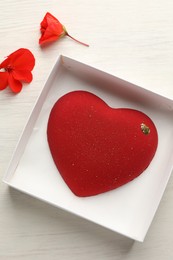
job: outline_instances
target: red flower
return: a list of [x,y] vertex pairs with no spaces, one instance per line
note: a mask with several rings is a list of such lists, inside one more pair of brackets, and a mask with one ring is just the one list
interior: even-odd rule
[[32,76],[31,72],[34,67],[35,63],[35,59],[32,53],[27,49],[25,49],[21,48],[14,52],[9,55],[0,65],[0,90],[6,89],[5,88],[9,85],[9,86],[13,92],[17,93],[21,91],[22,89],[22,85],[21,81],[23,81],[29,83],[32,81]]
[[14,52],[9,55],[0,65],[0,90],[1,90],[5,89],[9,84],[9,86],[13,92],[17,93],[21,91],[22,87],[22,85],[21,81],[23,81],[29,83],[32,81],[32,76],[31,72],[34,67],[35,63],[35,59],[32,53],[27,49],[21,48]]
[[74,38],[70,35],[68,33],[65,27],[59,22],[57,18],[56,18],[51,14],[48,11],[40,24],[41,38],[40,36],[39,43],[40,45],[58,40],[64,36],[66,35],[67,36],[71,38],[77,42],[84,45],[88,47],[89,45],[79,41]]

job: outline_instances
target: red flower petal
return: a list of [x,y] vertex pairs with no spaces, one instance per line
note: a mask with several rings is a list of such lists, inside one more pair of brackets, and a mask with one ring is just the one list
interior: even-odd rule
[[12,73],[12,74],[14,78],[15,79],[19,81],[23,81],[29,83],[32,81],[33,77],[32,78],[32,73],[30,71],[26,70],[14,70]]
[[41,25],[41,29],[46,29],[49,25],[53,23],[54,24],[58,24],[59,26],[63,26],[62,25],[59,21],[58,19],[48,12],[47,12],[43,19],[43,20],[40,25]]
[[59,38],[63,36],[63,31],[61,34],[61,32],[57,34],[55,34],[52,30],[51,32],[51,27],[54,27],[52,26],[48,27],[50,28],[47,28],[43,35],[41,36],[39,40],[39,44],[42,44],[55,41],[59,39]]
[[46,18],[49,13],[47,13],[44,17],[41,23],[40,24],[40,28],[41,32],[44,32],[48,25],[47,20],[47,18]]
[[9,76],[8,80],[9,86],[14,93],[19,93],[22,89],[22,83],[19,81],[13,78],[12,74],[9,74]]
[[21,69],[32,70],[35,64],[35,59],[32,53],[27,49],[22,48],[12,53],[0,64],[0,68],[7,68],[9,66],[13,67],[15,69]]
[[1,90],[5,89],[8,85],[8,73],[6,72],[0,72],[0,90]]
[[0,65],[0,69],[5,68],[9,65],[9,61],[8,56]]

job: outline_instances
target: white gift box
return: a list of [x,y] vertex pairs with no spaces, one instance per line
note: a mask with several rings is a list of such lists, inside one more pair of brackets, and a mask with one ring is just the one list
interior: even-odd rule
[[[172,144],[173,134],[173,101],[169,99],[135,85],[104,72],[69,58],[61,55],[55,65],[49,77],[25,127],[3,180],[3,181],[12,187],[84,218],[131,238],[139,241],[143,241],[156,211],[170,176],[173,165],[173,148]],[[158,147],[154,158],[148,168],[136,179],[112,191],[95,196],[82,198],[75,196],[67,186],[63,180],[55,165],[51,156],[47,141],[47,123],[50,112],[55,102],[63,95],[73,90],[84,90],[92,92],[101,98],[110,106],[115,108],[125,107],[139,110],[147,114],[154,122],[157,128],[159,140]]]

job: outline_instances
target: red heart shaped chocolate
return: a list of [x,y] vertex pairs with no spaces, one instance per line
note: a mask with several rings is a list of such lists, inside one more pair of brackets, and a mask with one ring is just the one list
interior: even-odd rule
[[101,99],[94,94],[84,91],[75,91],[67,94],[62,97],[56,102],[51,111],[48,123],[47,134],[50,150],[55,163],[62,177],[73,193],[81,197],[96,195],[116,188],[129,182],[141,174],[149,165],[156,151],[158,142],[158,137],[156,127],[150,118],[142,112],[136,110],[125,108],[111,108]]

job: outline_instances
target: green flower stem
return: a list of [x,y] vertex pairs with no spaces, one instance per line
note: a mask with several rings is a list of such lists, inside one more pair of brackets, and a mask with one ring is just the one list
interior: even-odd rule
[[76,39],[70,35],[69,35],[67,31],[66,30],[66,35],[72,39],[80,44],[85,45],[83,46],[89,47],[89,45],[80,41]]

